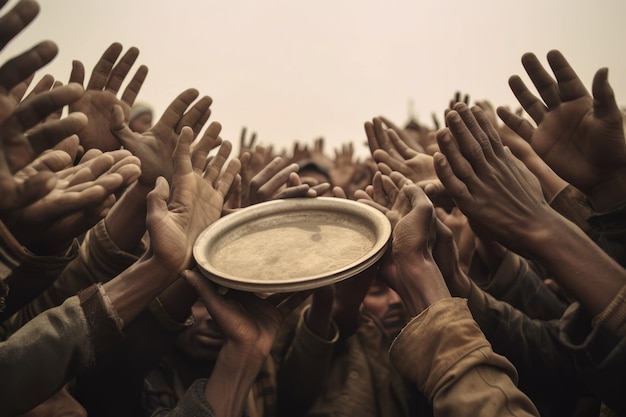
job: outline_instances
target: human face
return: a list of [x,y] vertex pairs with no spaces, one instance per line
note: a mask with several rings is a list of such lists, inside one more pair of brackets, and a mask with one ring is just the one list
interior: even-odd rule
[[201,301],[197,301],[192,307],[191,311],[194,318],[194,324],[178,336],[176,347],[189,358],[206,361],[213,361],[216,359],[223,342],[223,338],[221,334],[204,305]]
[[407,322],[407,316],[401,299],[398,294],[381,280],[377,279],[371,285],[363,303],[366,310],[377,317],[381,322],[389,338],[394,339]]

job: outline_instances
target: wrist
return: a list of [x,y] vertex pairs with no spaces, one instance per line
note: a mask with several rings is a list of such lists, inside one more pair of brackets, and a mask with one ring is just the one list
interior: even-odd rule
[[226,343],[221,349],[212,372],[207,382],[205,393],[206,399],[215,411],[215,415],[224,416],[240,417],[243,412],[245,402],[249,392],[263,364],[257,357],[251,357],[233,345]]
[[176,279],[178,275],[170,270],[164,267],[153,259],[144,257],[136,262],[116,277],[103,285],[104,288],[114,308],[125,323],[129,322],[136,317],[164,290]]
[[440,300],[451,297],[450,292],[446,285],[440,270],[432,258],[428,259],[424,258],[414,258],[410,261],[399,265],[398,271],[400,277],[401,287],[396,290],[402,299],[408,313],[413,317],[418,315],[432,304]]

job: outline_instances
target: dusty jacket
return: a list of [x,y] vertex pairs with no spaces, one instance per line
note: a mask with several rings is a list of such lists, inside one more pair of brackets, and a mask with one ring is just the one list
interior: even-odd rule
[[469,416],[473,417],[514,416],[539,416],[538,412],[529,398],[516,387],[517,375],[516,370],[508,360],[494,352],[470,314],[464,299],[452,298],[436,302],[412,320],[401,332],[391,346],[390,355],[393,365],[404,375],[416,383],[418,388],[432,403],[435,416]]

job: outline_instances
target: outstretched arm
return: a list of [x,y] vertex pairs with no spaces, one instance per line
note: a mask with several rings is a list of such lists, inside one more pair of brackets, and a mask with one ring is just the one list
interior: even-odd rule
[[496,131],[478,107],[469,108],[461,103],[445,116],[449,128],[443,129],[437,135],[442,154],[436,154],[434,158],[438,176],[459,207],[468,218],[477,235],[494,239],[518,253],[526,254],[546,267],[565,289],[582,304],[592,316],[600,313],[626,283],[626,271],[607,255],[578,228],[551,208],[545,200],[539,183],[529,170],[504,147]]
[[[518,76],[512,76],[509,80],[509,85],[520,103],[537,125],[536,129],[516,117],[505,117],[504,121],[515,131],[531,143],[533,148],[558,175],[587,195],[595,210],[599,212],[607,211],[626,200],[626,143],[623,124],[623,115],[616,103],[613,91],[608,81],[608,68],[602,68],[597,71],[593,79],[591,96],[564,56],[555,49],[547,54],[548,62],[555,76],[555,81],[532,53],[523,54],[522,60],[525,70],[538,90],[541,99],[532,94]],[[507,114],[500,109],[501,116]]]

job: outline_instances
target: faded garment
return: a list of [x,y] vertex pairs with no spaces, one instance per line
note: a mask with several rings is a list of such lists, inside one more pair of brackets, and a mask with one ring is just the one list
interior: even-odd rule
[[434,416],[477,417],[508,416],[539,416],[538,411],[528,397],[516,387],[517,375],[515,368],[506,358],[495,353],[471,315],[464,299],[458,298],[451,298],[437,301],[409,322],[397,337],[391,346],[390,355],[393,365],[405,376],[414,382],[419,390],[429,399],[433,406]]

